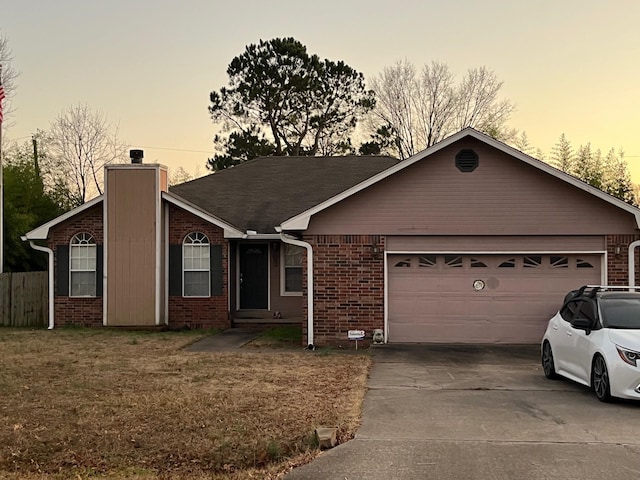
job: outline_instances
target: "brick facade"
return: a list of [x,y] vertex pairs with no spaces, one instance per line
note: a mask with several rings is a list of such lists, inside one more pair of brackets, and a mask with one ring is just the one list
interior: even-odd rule
[[174,327],[187,326],[191,328],[227,328],[231,327],[228,309],[228,265],[229,243],[224,237],[224,230],[199,218],[188,212],[173,205],[169,205],[169,245],[181,245],[188,234],[196,231],[204,233],[209,239],[211,245],[222,245],[223,289],[222,295],[205,298],[193,298],[178,296],[169,296],[169,326]]
[[[633,241],[640,240],[640,235],[606,235],[606,245],[608,261],[607,270],[608,285],[629,285],[628,251],[628,247]],[[637,248],[635,254],[635,281],[636,285],[640,285],[640,248]]]
[[[49,234],[48,245],[54,252],[54,267],[57,272],[58,264],[57,245],[69,245],[74,235],[83,232],[90,233],[95,239],[97,245],[102,245],[104,241],[103,222],[103,204],[101,202],[87,210],[52,228]],[[74,298],[67,296],[54,296],[54,315],[55,327],[69,325],[94,327],[103,325],[103,300],[102,296],[87,298]],[[58,275],[54,275],[55,283]],[[54,291],[58,291],[56,286]]]
[[[306,235],[304,240],[311,244],[314,252],[314,345],[341,345],[351,349],[354,343],[347,339],[347,330],[364,329],[369,338],[374,329],[382,329],[384,325],[384,257],[385,237],[377,235]],[[169,245],[181,245],[186,235],[195,231],[206,233],[211,245],[222,245],[223,286],[221,295],[204,298],[191,298],[179,296],[169,296],[169,323],[170,327],[213,328],[227,328],[231,326],[229,311],[229,242],[225,239],[223,230],[174,205],[169,205]],[[81,232],[87,232],[94,236],[98,245],[104,244],[103,207],[100,203],[52,228],[49,234],[48,246],[54,251],[54,265],[58,268],[57,245],[69,245],[73,236]],[[55,325],[103,326],[103,296],[91,298],[71,298],[67,296],[55,296]],[[606,235],[607,265],[607,278],[610,285],[628,285],[628,246],[632,242],[640,239],[640,234]],[[303,320],[307,315],[306,258],[303,262]],[[640,247],[636,251],[636,284],[640,284]],[[305,337],[307,322],[302,320]]]
[[[382,329],[384,325],[384,237],[373,235],[316,235],[303,237],[305,241],[312,245],[314,257],[314,345],[341,345],[352,348],[353,342],[347,339],[348,330],[359,329],[365,330],[369,339],[374,329]],[[304,319],[307,315],[306,260],[303,260]],[[306,322],[303,321],[304,334],[306,339]]]
[[[205,221],[183,210],[171,205],[169,209],[169,244],[181,244],[187,234],[196,231],[206,234],[212,245],[222,245],[223,283],[223,295],[206,298],[191,298],[176,296],[169,296],[169,327],[212,328],[226,328],[231,327],[228,312],[228,243],[224,238],[224,230]],[[88,298],[75,298],[67,296],[55,296],[54,307],[55,327],[72,325],[90,327],[103,326],[103,298],[100,291],[99,296]],[[57,272],[58,264],[57,245],[69,245],[74,235],[81,232],[87,232],[94,236],[98,245],[104,245],[103,216],[103,207],[100,203],[51,229],[47,246],[54,251],[54,267]],[[57,282],[56,274],[53,280]]]

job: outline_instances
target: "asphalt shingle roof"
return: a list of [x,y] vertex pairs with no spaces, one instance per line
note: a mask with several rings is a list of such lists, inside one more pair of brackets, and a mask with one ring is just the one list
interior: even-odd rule
[[396,164],[398,160],[385,156],[346,156],[342,157],[261,157],[222,171],[169,188],[171,192],[244,231],[253,230],[259,233],[275,233],[274,227],[279,225],[284,221],[330,198]]

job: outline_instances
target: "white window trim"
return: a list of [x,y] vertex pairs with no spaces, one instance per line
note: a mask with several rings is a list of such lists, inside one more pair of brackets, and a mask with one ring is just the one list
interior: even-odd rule
[[[97,292],[97,244],[94,236],[87,232],[79,232],[72,237],[69,243],[69,260],[68,258],[69,276],[68,284],[69,292],[69,298],[97,298]],[[94,270],[74,270],[72,267],[73,254],[74,246],[84,246],[85,244],[73,244],[74,241],[78,235],[88,235],[93,242],[85,245],[93,246],[95,254],[96,264]],[[74,295],[73,292],[72,273],[84,273],[92,272],[94,276],[94,283],[95,293],[92,295]]]
[[[286,291],[286,256],[285,252],[287,244],[281,242],[280,247],[280,295],[286,297],[299,297],[303,295],[303,291],[295,292]],[[300,268],[304,267],[301,263]]]
[[[207,235],[199,231],[194,231],[186,234],[182,244],[182,297],[185,298],[211,298],[211,256],[211,244]],[[206,245],[209,249],[209,264],[207,269],[190,269],[188,271],[185,267],[185,245],[187,245],[186,241],[188,237],[195,234],[201,234],[207,241]],[[185,295],[185,273],[188,272],[208,272],[208,291],[207,295]],[[206,244],[189,243],[189,245],[201,246]]]

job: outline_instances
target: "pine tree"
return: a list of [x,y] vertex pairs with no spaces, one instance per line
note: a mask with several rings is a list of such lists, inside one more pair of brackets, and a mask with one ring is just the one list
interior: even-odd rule
[[561,170],[572,175],[575,174],[575,167],[576,157],[570,142],[567,139],[563,132],[555,146],[552,148],[551,159],[552,165]]

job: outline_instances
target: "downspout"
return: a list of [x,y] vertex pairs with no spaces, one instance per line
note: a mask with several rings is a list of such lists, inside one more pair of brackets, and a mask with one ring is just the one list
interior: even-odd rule
[[629,275],[628,284],[631,288],[635,286],[635,248],[640,246],[640,240],[636,240],[629,245],[628,250],[628,269]]
[[284,234],[284,232],[280,231],[280,238],[285,243],[303,247],[307,250],[307,340],[308,344],[306,348],[308,350],[314,350],[314,295],[313,272],[313,252],[312,247],[309,243],[299,240],[294,239]]
[[[45,252],[48,254],[48,279],[49,287],[48,296],[49,308],[48,329],[51,330],[54,328],[54,254],[52,249],[37,245],[32,241],[30,239],[29,244],[35,250]],[[27,238],[23,236],[20,240],[27,241]]]

